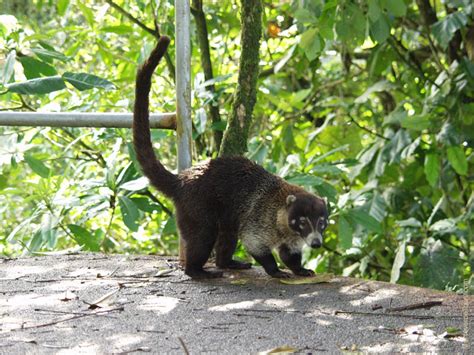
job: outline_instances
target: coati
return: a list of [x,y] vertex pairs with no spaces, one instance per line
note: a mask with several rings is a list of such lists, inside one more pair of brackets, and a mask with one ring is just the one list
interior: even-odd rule
[[210,278],[223,276],[221,271],[205,271],[203,267],[215,246],[216,252],[216,266],[221,269],[239,269],[250,268],[251,264],[233,260],[232,257],[239,238],[250,255],[273,277],[281,278],[290,277],[288,273],[280,270],[272,254],[272,249],[277,249],[282,260],[294,274],[306,276],[314,275],[313,271],[303,268],[301,264],[301,249],[304,243],[313,248],[321,247],[322,241],[322,234],[326,227],[328,214],[325,201],[297,186],[289,184],[279,177],[268,172],[260,166],[243,157],[221,157],[194,166],[176,175],[167,170],[155,156],[151,141],[149,123],[149,96],[152,74],[165,53],[170,41],[168,37],[162,36],[150,56],[137,71],[133,128],[133,138],[136,155],[144,174],[155,188],[174,201],[178,229],[186,247],[185,273],[193,278]]

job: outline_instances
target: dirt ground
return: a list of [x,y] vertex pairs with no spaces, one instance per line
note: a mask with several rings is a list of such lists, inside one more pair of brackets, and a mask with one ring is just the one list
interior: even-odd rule
[[240,272],[226,272],[225,278],[211,281],[192,281],[177,268],[176,260],[159,257],[91,254],[75,254],[0,260],[0,354],[65,354],[192,353],[232,353],[236,354],[281,351],[304,353],[337,352],[468,352],[474,350],[474,297],[417,288],[342,277],[322,276],[324,283],[286,284],[266,276],[259,267]]

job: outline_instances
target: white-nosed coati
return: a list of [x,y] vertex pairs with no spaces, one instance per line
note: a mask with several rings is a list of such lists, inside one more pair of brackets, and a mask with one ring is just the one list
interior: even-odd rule
[[156,159],[151,142],[149,123],[149,94],[152,74],[165,53],[170,41],[168,37],[162,36],[150,56],[138,71],[136,81],[136,94],[134,110],[133,136],[136,155],[144,173],[154,187],[173,200],[176,210],[177,224],[186,248],[185,273],[194,278],[206,278],[222,276],[222,272],[205,271],[203,267],[215,245],[216,251],[216,265],[220,268],[249,268],[250,264],[237,261],[232,259],[239,237],[248,252],[262,265],[267,273],[274,277],[288,277],[289,274],[280,270],[272,254],[272,250],[277,248],[282,261],[297,275],[312,276],[314,271],[303,268],[301,264],[301,249],[304,243],[314,248],[320,247],[322,243],[322,234],[327,225],[327,208],[324,200],[268,172],[260,166],[243,157],[221,157],[189,168],[176,175],[170,172]]

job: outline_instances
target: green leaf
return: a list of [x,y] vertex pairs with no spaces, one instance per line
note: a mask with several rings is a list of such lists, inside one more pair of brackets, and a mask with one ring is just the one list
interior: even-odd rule
[[16,51],[12,50],[8,55],[5,60],[5,61],[2,74],[2,84],[5,85],[10,82],[13,77],[14,71],[14,66],[16,58]]
[[75,241],[85,250],[94,251],[100,251],[100,239],[97,235],[93,234],[86,229],[81,226],[73,224],[69,224],[68,227],[70,231],[74,236]]
[[280,283],[290,285],[299,285],[314,284],[325,283],[330,281],[334,278],[334,274],[319,274],[309,277],[288,278],[286,279],[279,279]]
[[119,196],[119,202],[120,208],[123,220],[126,226],[132,231],[136,232],[139,226],[137,222],[140,214],[137,207],[128,197],[124,196]]
[[401,17],[406,15],[407,7],[404,1],[405,0],[388,0],[384,1],[386,7],[388,11],[397,17]]
[[94,88],[103,88],[101,89],[111,90],[116,88],[114,84],[109,81],[91,74],[83,73],[75,73],[67,72],[62,75],[63,79],[70,83],[76,88],[81,91],[88,90]]
[[440,289],[445,289],[446,285],[450,284],[452,285],[461,282],[461,275],[457,268],[461,267],[463,262],[458,253],[453,249],[445,245],[439,240],[435,240],[432,238],[428,238],[425,242],[420,254],[413,268],[415,284],[426,287]]
[[108,32],[112,33],[121,34],[121,35],[126,34],[133,33],[133,29],[131,26],[123,25],[119,25],[115,26],[105,26],[100,29],[100,31],[104,32]]
[[128,181],[122,184],[119,184],[118,187],[125,190],[132,191],[139,191],[144,189],[148,187],[149,186],[149,182],[147,178],[145,177],[141,177],[139,178],[134,180]]
[[29,154],[25,154],[24,158],[27,163],[34,172],[40,176],[44,178],[48,178],[50,176],[51,172],[51,171],[42,161],[35,158]]
[[382,222],[385,217],[386,213],[386,204],[384,199],[380,193],[376,191],[376,193],[375,191],[371,200],[368,204],[369,208],[369,214],[377,220],[377,221]]
[[456,172],[460,175],[467,175],[468,165],[464,151],[460,146],[450,146],[447,148],[447,152],[448,160],[450,164]]
[[11,92],[22,94],[32,95],[45,94],[60,90],[67,88],[66,87],[62,78],[58,76],[49,77],[39,78],[28,80],[23,82],[6,85],[7,89]]
[[392,283],[396,283],[399,279],[400,275],[400,270],[403,266],[405,262],[405,258],[406,242],[404,239],[400,244],[397,251],[392,267],[391,274],[390,282]]
[[355,99],[354,102],[360,104],[366,102],[369,98],[372,93],[391,90],[393,88],[393,84],[392,84],[386,80],[381,80],[372,85],[360,96]]
[[57,74],[57,72],[55,68],[48,64],[35,58],[27,56],[23,56],[18,58],[22,65],[24,69],[24,73],[27,79],[31,79],[39,77],[43,75],[46,76],[53,76]]
[[339,217],[338,230],[339,246],[343,249],[345,250],[351,248],[352,246],[353,230],[347,219],[342,215]]
[[137,208],[145,212],[151,213],[155,212],[159,212],[163,210],[162,209],[160,205],[156,203],[152,203],[150,199],[145,197],[134,197],[129,199],[137,206]]
[[49,47],[50,48],[34,48],[30,50],[37,56],[37,57],[46,62],[50,63],[55,59],[64,62],[66,62],[70,60],[70,58],[59,52]]
[[70,1],[71,0],[58,0],[57,3],[57,7],[58,15],[63,16],[64,16],[69,5]]
[[33,237],[29,242],[27,246],[28,251],[32,253],[33,253],[37,251],[42,247],[44,243],[42,230],[41,229],[37,231]]
[[421,131],[426,129],[431,126],[430,116],[428,115],[415,115],[411,116],[404,116],[401,120],[401,126],[404,128],[411,130],[417,131]]
[[162,231],[163,236],[164,235],[175,234],[177,233],[176,221],[174,217],[172,215],[167,221]]
[[422,227],[422,223],[418,220],[413,217],[411,217],[409,218],[404,220],[396,221],[396,225],[403,228],[420,228]]
[[367,229],[377,233],[381,233],[383,232],[382,225],[373,217],[366,212],[360,209],[353,209],[349,211],[348,212],[348,216],[352,219],[357,223],[361,225]]
[[309,186],[309,187],[323,184],[324,180],[316,176],[310,175],[297,175],[286,179],[289,183],[298,185],[303,186]]
[[383,14],[379,4],[378,0],[368,0],[368,11],[369,19],[374,22],[378,20],[381,15]]
[[324,181],[319,185],[313,185],[316,190],[320,196],[325,197],[327,197],[329,201],[333,203],[337,203],[337,198],[336,200],[337,194],[337,190],[330,184],[325,181]]
[[311,61],[315,59],[320,54],[322,49],[324,45],[324,42],[318,33],[318,29],[312,28],[302,34],[299,44],[304,51],[307,58]]
[[390,33],[390,26],[384,14],[375,21],[370,23],[370,32],[372,39],[379,43],[383,43],[389,37]]
[[95,17],[93,11],[88,7],[80,1],[76,2],[76,3],[79,8],[84,16],[86,20],[91,27],[94,27],[95,19]]
[[360,8],[354,4],[348,4],[348,6],[342,11],[341,16],[336,24],[336,31],[339,38],[342,42],[346,42],[353,45],[357,45],[365,39],[367,22],[364,14]]
[[425,175],[427,180],[433,188],[436,184],[438,180],[440,171],[440,167],[439,156],[435,153],[430,153],[425,156],[424,169]]
[[454,35],[456,31],[464,27],[467,23],[468,19],[465,13],[459,11],[448,15],[443,19],[433,24],[432,29],[432,33],[435,38],[440,45],[445,49],[447,48],[450,41]]

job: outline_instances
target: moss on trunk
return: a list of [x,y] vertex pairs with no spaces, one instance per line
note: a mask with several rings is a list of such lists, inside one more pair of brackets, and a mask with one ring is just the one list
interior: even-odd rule
[[219,155],[224,156],[243,155],[247,150],[247,142],[250,125],[251,125],[253,109],[256,101],[256,87],[259,71],[259,53],[262,28],[262,4],[261,0],[242,0],[241,21],[241,43],[242,49],[239,69],[238,82],[233,101],[232,110],[223,139]]

